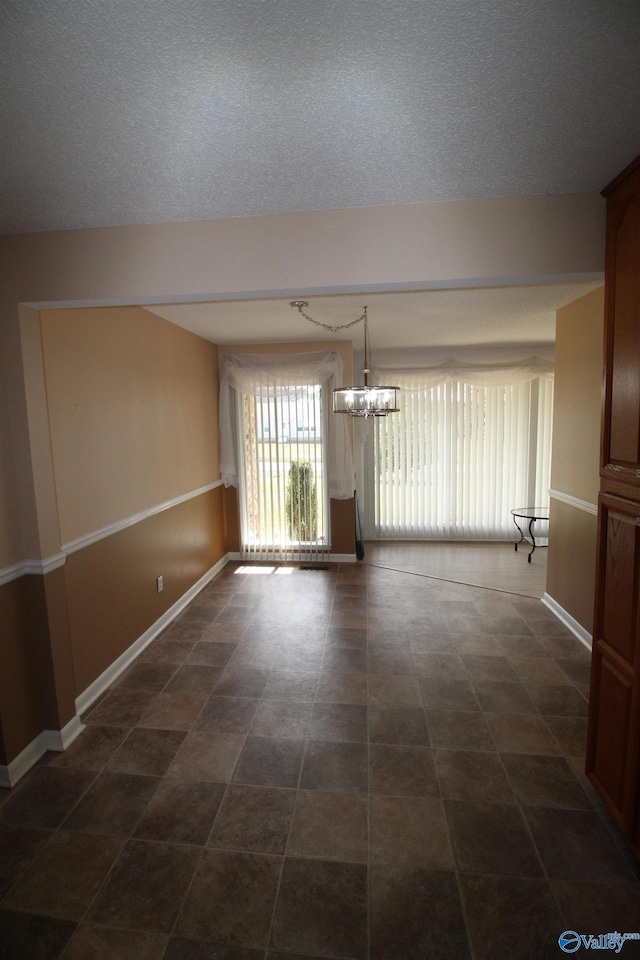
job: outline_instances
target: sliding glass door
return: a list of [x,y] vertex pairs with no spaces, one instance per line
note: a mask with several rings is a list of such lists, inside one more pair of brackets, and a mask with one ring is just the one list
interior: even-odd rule
[[553,392],[553,380],[536,379],[507,386],[475,386],[457,380],[401,391],[401,413],[377,420],[372,433],[370,455],[364,459],[372,473],[366,480],[367,536],[376,539],[510,539],[514,533],[510,509],[524,505],[545,506],[548,502]]

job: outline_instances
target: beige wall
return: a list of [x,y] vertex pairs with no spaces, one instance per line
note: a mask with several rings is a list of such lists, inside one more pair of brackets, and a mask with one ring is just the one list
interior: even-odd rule
[[218,378],[217,347],[138,307],[44,311],[41,315],[42,342],[52,450],[61,539],[65,543],[219,479],[217,436]]
[[0,545],[0,568],[8,566],[24,556],[19,518],[20,514],[10,428],[11,424],[9,412],[10,408],[7,390],[8,386],[4,378],[0,378]]
[[552,489],[549,548],[546,592],[590,634],[592,629],[593,602],[595,579],[596,515],[585,508],[589,505],[595,510],[599,485],[599,462],[603,353],[604,291],[602,287],[558,311],[556,326],[554,413],[551,482]]
[[596,505],[599,487],[599,472],[604,322],[604,286],[558,310],[556,324],[553,448],[551,488]]

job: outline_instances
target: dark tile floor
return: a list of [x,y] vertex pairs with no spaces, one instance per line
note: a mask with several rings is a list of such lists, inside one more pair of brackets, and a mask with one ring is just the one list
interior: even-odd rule
[[[310,957],[388,960],[533,960],[564,956],[557,939],[566,928],[585,934],[640,931],[640,872],[582,773],[587,705],[589,654],[536,599],[360,565],[317,570],[251,569],[230,564],[138,659],[85,717],[86,729],[65,754],[50,754],[12,791],[4,791],[0,808],[0,954],[4,960],[161,960],[278,960]],[[621,956],[638,957],[640,942],[627,942]]]

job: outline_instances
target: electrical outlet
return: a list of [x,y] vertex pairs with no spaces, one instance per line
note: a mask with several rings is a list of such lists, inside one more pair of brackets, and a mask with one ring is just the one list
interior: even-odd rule
[[157,577],[157,592],[159,593],[163,591],[163,577],[162,575]]

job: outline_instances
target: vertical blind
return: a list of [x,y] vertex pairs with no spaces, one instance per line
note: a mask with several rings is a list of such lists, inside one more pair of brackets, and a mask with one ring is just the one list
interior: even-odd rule
[[241,555],[244,560],[314,561],[328,552],[328,503],[325,458],[326,415],[322,387],[317,384],[308,384],[279,396],[238,395],[238,416],[243,428],[244,442],[241,446],[239,495],[241,526]]
[[445,375],[429,377],[421,384],[407,380],[401,394],[400,413],[375,422],[373,445],[373,476],[369,485],[374,497],[368,504],[368,528],[376,539],[510,539],[513,535],[512,508],[526,505],[547,506],[548,498],[553,397],[553,381],[546,376],[538,377],[534,376],[513,376],[514,382],[505,385],[491,383],[501,375],[476,376],[476,384]]

